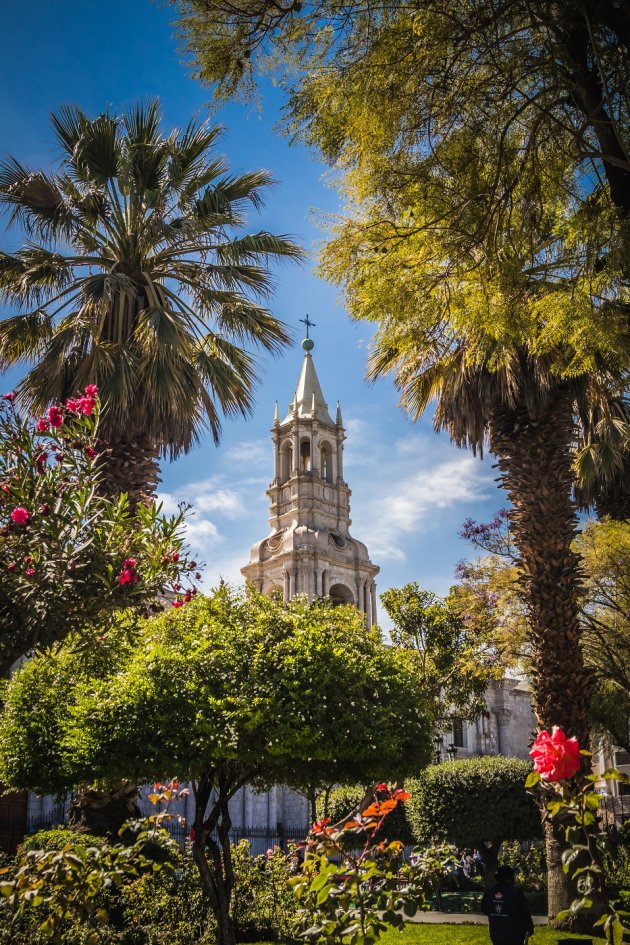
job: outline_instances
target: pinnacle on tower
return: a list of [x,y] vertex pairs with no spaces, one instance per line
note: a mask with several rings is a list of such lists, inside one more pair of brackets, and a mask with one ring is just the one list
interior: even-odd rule
[[337,401],[336,424],[340,427],[343,425],[340,401]]

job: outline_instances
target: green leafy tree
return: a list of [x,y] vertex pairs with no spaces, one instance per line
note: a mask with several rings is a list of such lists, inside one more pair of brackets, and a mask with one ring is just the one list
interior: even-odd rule
[[465,621],[449,599],[443,600],[431,592],[422,590],[416,581],[399,589],[393,588],[381,594],[381,600],[394,625],[390,633],[394,645],[413,653],[418,672],[432,705],[436,724],[444,728],[455,718],[475,719],[485,707],[483,696],[489,679],[498,675],[495,658],[475,629],[470,633]]
[[298,787],[317,778],[332,781],[378,780],[390,774],[400,778],[426,763],[431,752],[431,726],[422,687],[405,654],[384,645],[377,633],[366,631],[355,609],[297,598],[287,606],[258,595],[237,594],[224,586],[207,599],[199,598],[182,610],[147,621],[137,645],[115,660],[108,674],[79,674],[76,661],[62,651],[55,659],[34,660],[18,672],[7,689],[0,733],[0,776],[12,787],[56,792],[100,779],[146,783],[174,772],[191,783],[196,807],[191,850],[218,925],[220,945],[233,944],[234,930],[230,906],[235,879],[231,854],[229,800],[245,784],[287,783]]
[[426,769],[418,779],[407,781],[411,797],[407,811],[410,824],[417,842],[448,841],[462,847],[478,849],[484,861],[486,885],[492,885],[502,842],[508,840],[529,840],[540,836],[541,830],[540,816],[535,802],[525,791],[525,780],[531,769],[530,763],[513,758],[485,756],[433,765]]
[[104,470],[105,484],[115,494],[130,493],[131,503],[156,489],[158,455],[174,457],[189,450],[206,426],[218,442],[221,428],[220,415],[248,414],[257,370],[247,344],[276,353],[289,340],[284,326],[262,304],[271,291],[270,262],[300,258],[301,252],[289,239],[266,232],[243,233],[248,206],[259,210],[272,177],[263,170],[232,176],[224,159],[213,152],[220,129],[191,122],[183,129],[164,134],[157,102],[136,106],[121,116],[105,112],[93,120],[71,105],[52,116],[53,129],[62,154],[59,171],[33,171],[12,157],[0,167],[0,201],[27,236],[21,250],[0,253],[0,297],[19,312],[0,321],[0,365],[33,364],[17,389],[22,400],[39,413],[52,401],[62,401],[90,383],[99,384],[105,406],[100,433],[109,443],[110,461]]
[[[391,371],[410,415],[417,417],[436,400],[435,427],[447,430],[458,445],[480,450],[489,443],[513,505],[512,528],[522,567],[522,587],[531,629],[534,688],[540,719],[588,737],[588,706],[592,683],[581,659],[578,615],[579,561],[570,548],[577,522],[571,495],[577,416],[591,439],[595,417],[613,419],[623,395],[628,358],[627,271],[628,152],[627,94],[628,40],[627,17],[618,4],[579,6],[571,0],[534,8],[520,1],[447,4],[442,0],[339,6],[330,2],[249,5],[191,0],[182,4],[181,24],[200,75],[225,95],[252,80],[256,63],[279,67],[289,87],[288,128],[311,144],[335,167],[348,209],[324,255],[323,273],[343,286],[351,316],[379,324],[369,370],[371,378]],[[623,444],[618,442],[616,461],[622,463]]]
[[0,404],[0,648],[0,677],[7,677],[17,659],[48,649],[71,637],[86,648],[106,647],[109,627],[122,610],[128,614],[130,630],[133,614],[142,616],[163,608],[164,594],[177,586],[182,590],[178,600],[193,596],[196,565],[183,550],[183,513],[167,518],[155,505],[140,507],[133,516],[125,496],[113,502],[99,494],[98,487],[103,450],[99,437],[99,407],[95,396],[83,396],[82,411],[54,405],[45,420],[36,421],[19,416],[10,393]]
[[[630,751],[630,675],[630,589],[628,563],[630,559],[630,523],[611,519],[587,521],[573,543],[581,559],[583,574],[580,602],[581,643],[585,661],[594,676],[595,688],[590,708],[590,717],[597,731],[619,746]],[[452,598],[473,632],[487,634],[503,663],[509,662],[527,672],[531,663],[527,635],[527,616],[523,611],[519,591],[520,571],[516,554],[510,539],[508,518],[503,511],[488,524],[465,521],[461,535],[486,555],[471,562],[460,562],[456,571],[460,582],[451,590]]]

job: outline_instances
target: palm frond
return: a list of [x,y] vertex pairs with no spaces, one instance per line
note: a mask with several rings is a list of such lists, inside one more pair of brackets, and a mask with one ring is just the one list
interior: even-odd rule
[[33,312],[20,314],[0,321],[0,366],[3,370],[12,365],[28,361],[38,357],[52,336],[53,330],[51,323],[45,311],[37,310]]

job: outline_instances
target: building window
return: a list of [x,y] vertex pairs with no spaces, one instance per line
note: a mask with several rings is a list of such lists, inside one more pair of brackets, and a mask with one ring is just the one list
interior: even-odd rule
[[453,719],[453,745],[457,748],[465,748],[464,724],[462,719]]

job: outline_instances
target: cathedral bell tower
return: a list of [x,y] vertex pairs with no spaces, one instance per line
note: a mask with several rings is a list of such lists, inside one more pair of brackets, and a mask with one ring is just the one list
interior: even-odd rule
[[274,478],[267,491],[270,501],[270,535],[252,547],[250,561],[240,572],[262,593],[282,595],[285,602],[301,593],[310,597],[329,596],[337,603],[352,603],[365,613],[368,628],[376,622],[376,589],[374,578],[380,569],[370,561],[366,546],[350,536],[349,499],[351,493],[343,477],[343,447],[345,436],[339,403],[334,421],[330,416],[315,369],[311,352],[315,344],[308,336],[309,323],[307,319],[307,338],[301,343],[305,353],[299,380],[286,417],[281,422],[277,405],[272,432],[274,451]]

